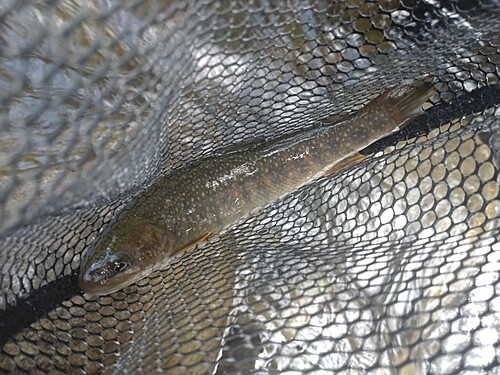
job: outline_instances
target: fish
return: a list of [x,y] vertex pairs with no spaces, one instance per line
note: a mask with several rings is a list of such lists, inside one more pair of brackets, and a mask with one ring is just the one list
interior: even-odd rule
[[411,120],[425,112],[422,106],[435,93],[430,79],[420,79],[399,84],[381,93],[357,111],[343,119],[325,120],[317,128],[253,147],[208,158],[160,178],[143,194],[138,196],[97,243],[82,261],[78,282],[82,291],[91,295],[105,295],[119,290],[147,276],[176,256],[258,212],[304,186],[356,163],[362,160],[361,150],[407,125]]

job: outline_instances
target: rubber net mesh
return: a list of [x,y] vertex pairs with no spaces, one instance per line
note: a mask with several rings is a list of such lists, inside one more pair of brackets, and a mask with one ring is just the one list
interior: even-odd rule
[[[365,0],[333,1],[223,1],[3,0],[0,5],[0,371],[8,373],[181,373],[200,374],[217,373],[464,374],[500,373],[499,137],[500,118],[500,6],[497,1]],[[427,112],[404,130],[365,149],[366,162],[305,187],[178,258],[165,269],[109,296],[90,297],[79,292],[76,281],[80,261],[130,198],[147,188],[155,179],[205,158],[316,126],[325,117],[352,113],[388,87],[425,74],[434,76],[436,92],[425,106]]]

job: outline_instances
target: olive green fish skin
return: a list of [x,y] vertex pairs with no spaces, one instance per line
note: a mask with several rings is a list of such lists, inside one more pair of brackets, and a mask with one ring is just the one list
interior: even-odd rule
[[253,212],[276,201],[304,185],[324,175],[330,168],[343,159],[358,152],[375,141],[386,136],[410,119],[422,113],[421,105],[432,95],[432,85],[419,81],[410,86],[401,86],[381,94],[348,119],[331,126],[320,128],[277,143],[269,143],[249,150],[208,159],[160,179],[146,194],[138,198],[135,203],[103,238],[83,264],[79,282],[82,290],[91,294],[107,294],[120,289],[146,276],[159,264],[208,234],[217,233],[247,217]]

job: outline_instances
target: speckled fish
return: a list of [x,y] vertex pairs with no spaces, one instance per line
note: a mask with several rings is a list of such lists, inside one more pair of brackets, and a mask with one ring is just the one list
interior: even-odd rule
[[413,118],[423,113],[422,105],[433,93],[431,84],[422,80],[399,86],[382,93],[357,112],[341,121],[273,143],[208,159],[160,179],[147,193],[139,197],[101,240],[83,262],[78,283],[84,292],[97,295],[107,294],[118,290],[146,276],[170,258],[245,218],[312,181],[341,169],[340,165],[349,165],[348,160],[355,160],[359,151],[396,130]]

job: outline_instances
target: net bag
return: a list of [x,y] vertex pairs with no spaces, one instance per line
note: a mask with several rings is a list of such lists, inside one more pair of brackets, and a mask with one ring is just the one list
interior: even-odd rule
[[[262,374],[492,374],[500,372],[499,199],[500,133],[500,6],[497,1],[365,0],[331,1],[229,1],[7,0],[0,2],[0,372],[44,374],[134,374],[138,373],[199,374],[245,373]],[[116,293],[100,297],[83,294],[76,284],[81,261],[134,197],[140,195],[159,178],[187,168],[197,161],[317,127],[324,118],[340,118],[363,107],[371,98],[402,81],[425,75],[433,75],[435,93],[425,105],[425,113],[404,129],[363,149],[365,162],[304,187],[173,260],[167,267]]]

